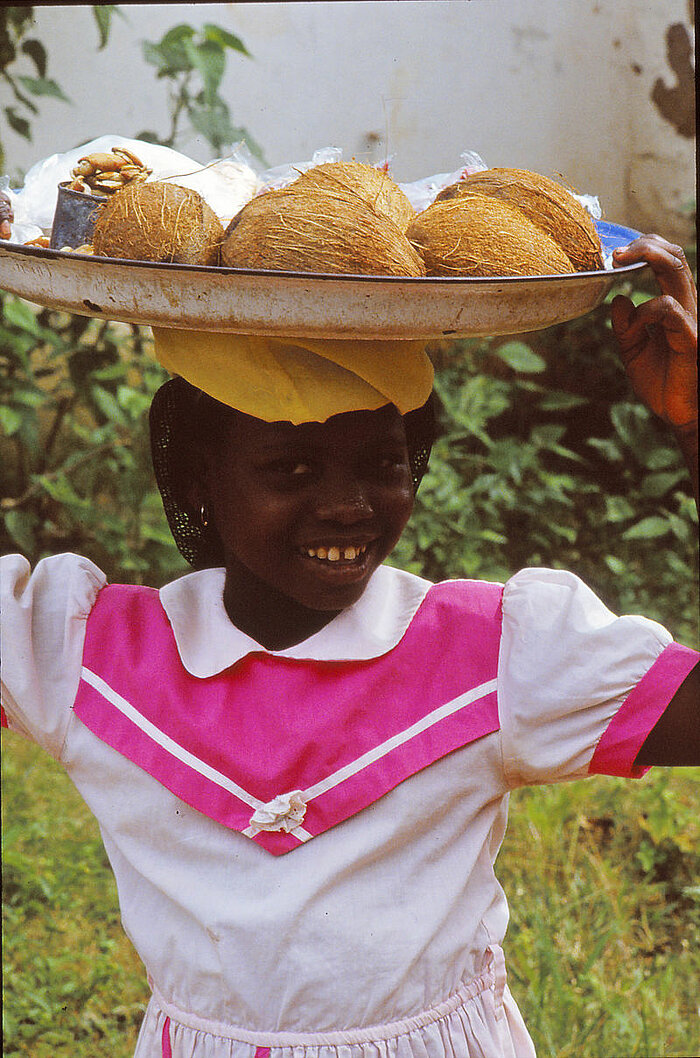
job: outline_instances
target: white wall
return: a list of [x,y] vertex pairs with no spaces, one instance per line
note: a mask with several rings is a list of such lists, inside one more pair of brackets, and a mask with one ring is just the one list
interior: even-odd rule
[[[8,168],[25,170],[36,160],[109,132],[132,136],[144,128],[168,129],[166,89],[142,58],[140,40],[158,40],[165,30],[180,22],[215,22],[242,37],[255,59],[231,53],[223,91],[235,124],[247,126],[262,146],[269,166],[307,159],[319,146],[340,145],[346,155],[374,161],[388,153],[393,156],[393,175],[402,182],[458,167],[460,151],[474,148],[488,164],[523,167],[564,178],[579,190],[599,194],[607,218],[684,239],[692,229],[685,209],[695,196],[694,144],[661,115],[649,96],[658,77],[670,88],[677,77],[669,65],[665,37],[668,25],[681,22],[691,35],[692,0],[389,0],[383,2],[124,5],[125,20],[114,18],[110,44],[100,53],[89,7],[35,7],[36,33],[49,49],[49,72],[75,101],[73,106],[43,99],[32,144],[3,129]],[[212,156],[206,142],[189,136],[177,146],[202,162]]]

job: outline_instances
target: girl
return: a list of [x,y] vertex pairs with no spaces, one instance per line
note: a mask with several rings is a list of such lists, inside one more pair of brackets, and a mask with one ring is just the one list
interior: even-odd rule
[[[41,561],[33,573],[20,555],[3,559],[4,699],[9,725],[35,740],[61,761],[98,820],[117,882],[124,926],[145,964],[153,994],[137,1044],[137,1058],[529,1058],[534,1048],[507,986],[502,947],[509,912],[492,867],[504,833],[509,789],[597,773],[640,776],[648,765],[698,762],[697,657],[653,621],[612,615],[575,576],[556,570],[524,569],[504,585],[456,580],[436,585],[383,565],[406,523],[430,443],[430,368],[422,350],[412,344],[291,342],[156,332],[158,358],[178,376],[158,393],[151,414],[155,470],[175,539],[196,571],[160,590],[108,584],[93,563],[69,554]],[[636,309],[624,297],[613,302],[611,320],[637,394],[672,426],[696,479],[695,289],[681,250],[652,235],[616,253],[620,265],[645,259],[655,271],[663,295]]]

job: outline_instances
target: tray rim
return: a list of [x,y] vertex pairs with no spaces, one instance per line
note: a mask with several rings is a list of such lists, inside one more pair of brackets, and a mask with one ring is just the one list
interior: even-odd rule
[[[350,282],[355,283],[401,285],[425,287],[434,284],[441,286],[489,286],[495,284],[520,284],[551,280],[572,282],[584,279],[603,279],[640,270],[648,266],[646,261],[614,268],[568,273],[555,273],[521,276],[392,276],[343,273],[304,272],[264,269],[248,269],[219,266],[157,262],[83,254],[44,247],[29,246],[2,240],[0,244],[0,257],[6,253],[51,260],[91,262],[89,266],[98,268],[103,264],[154,270],[159,274],[186,273],[256,277],[286,278],[305,281],[321,281],[339,284]],[[634,229],[602,221],[605,226],[638,237],[642,234]]]

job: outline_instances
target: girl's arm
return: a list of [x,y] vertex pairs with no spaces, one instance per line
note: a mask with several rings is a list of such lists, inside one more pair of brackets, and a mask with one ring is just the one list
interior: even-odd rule
[[697,503],[698,496],[697,325],[697,292],[691,271],[681,248],[656,235],[646,235],[613,253],[616,265],[627,265],[640,261],[648,261],[663,294],[635,308],[630,299],[621,295],[612,300],[611,321],[625,368],[636,395],[671,427],[690,471]]
[[[697,293],[691,272],[681,248],[656,235],[647,235],[614,252],[615,264],[625,265],[644,260],[652,267],[662,295],[636,307],[627,297],[617,296],[611,306],[612,325],[626,370],[637,396],[671,427],[690,471],[695,496],[698,503],[697,335]],[[690,673],[645,741],[635,761],[639,765],[700,765],[700,669],[697,665]]]

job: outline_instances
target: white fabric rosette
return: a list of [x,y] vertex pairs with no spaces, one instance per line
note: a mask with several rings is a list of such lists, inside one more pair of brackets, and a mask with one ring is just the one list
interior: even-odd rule
[[303,822],[306,811],[306,803],[300,790],[295,790],[275,797],[270,801],[258,807],[250,819],[250,825],[258,830],[291,832]]

